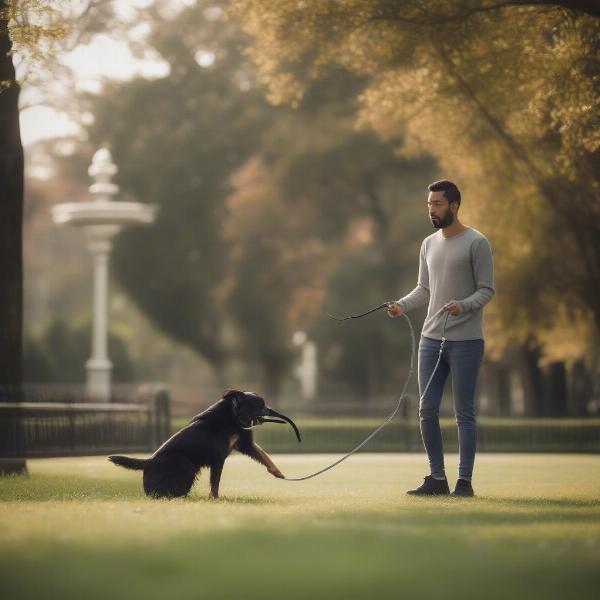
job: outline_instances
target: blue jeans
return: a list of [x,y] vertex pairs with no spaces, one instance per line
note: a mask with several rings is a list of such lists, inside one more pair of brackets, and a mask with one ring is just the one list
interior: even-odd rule
[[[477,441],[477,426],[475,414],[475,391],[479,369],[483,358],[484,350],[484,339],[453,341],[446,340],[439,365],[425,396],[421,398],[419,410],[420,425],[423,442],[428,455],[431,474],[439,476],[445,475],[443,445],[439,419],[439,411],[444,387],[449,373],[452,372],[452,388],[456,420],[458,427],[459,451],[460,456],[459,471],[459,478],[471,480],[475,456]],[[441,341],[421,336],[418,357],[419,393],[421,397],[437,362]]]

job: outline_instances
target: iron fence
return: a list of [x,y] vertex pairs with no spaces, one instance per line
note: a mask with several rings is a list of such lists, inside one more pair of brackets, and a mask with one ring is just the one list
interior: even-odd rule
[[0,458],[23,458],[69,456],[107,454],[117,452],[151,452],[170,435],[170,399],[167,390],[159,390],[149,401],[142,403],[129,403],[115,402],[105,403],[83,402],[0,402]]

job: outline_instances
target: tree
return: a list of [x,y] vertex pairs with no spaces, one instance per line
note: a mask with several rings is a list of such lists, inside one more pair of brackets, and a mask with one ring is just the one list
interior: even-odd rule
[[[280,340],[279,356],[283,356],[293,332],[299,328],[319,342],[321,391],[327,397],[334,395],[359,399],[374,398],[398,383],[398,360],[409,352],[410,339],[400,335],[387,319],[374,319],[345,328],[327,319],[325,312],[357,312],[360,308],[398,297],[414,285],[416,262],[410,251],[417,255],[420,239],[428,229],[425,210],[426,191],[422,181],[435,179],[436,165],[428,159],[407,160],[394,155],[393,146],[380,140],[370,132],[356,132],[352,125],[352,92],[360,83],[357,78],[336,70],[324,81],[315,82],[295,111],[281,112],[259,150],[264,161],[270,165],[270,193],[255,193],[251,199],[263,216],[261,222],[262,236],[275,251],[256,262],[256,271],[265,270],[269,277],[275,276],[276,285],[246,286],[246,291],[265,314],[271,314],[270,296],[287,295],[287,344]],[[246,230],[240,239],[246,240],[247,255],[256,254],[256,239]],[[248,198],[246,212],[252,203]]]
[[[49,323],[38,341],[25,336],[24,344],[27,349],[25,354],[24,369],[27,382],[46,383],[65,383],[70,384],[81,381],[85,375],[81,357],[86,355],[91,345],[91,324],[88,319],[74,325],[61,318],[56,318]],[[108,342],[109,352],[113,365],[113,378],[119,382],[127,382],[132,380],[135,369],[128,352],[126,343],[118,334],[111,330],[108,334]]]
[[0,270],[3,274],[3,282],[0,293],[0,385],[2,389],[0,399],[14,399],[22,383],[22,293],[23,269],[22,254],[23,178],[24,159],[20,135],[18,105],[20,88],[17,82],[11,54],[12,44],[8,26],[10,17],[10,4],[5,0],[0,2],[0,196],[3,200],[0,204]]
[[[23,354],[23,266],[22,243],[23,199],[23,178],[24,160],[19,123],[19,100],[21,87],[17,79],[13,57],[15,47],[37,60],[52,55],[52,43],[65,35],[68,30],[51,0],[0,0],[0,196],[2,200],[0,208],[0,271],[3,275],[0,298],[0,401],[18,401],[22,398]],[[18,472],[25,470],[25,461],[19,461],[15,468]],[[89,1],[86,11],[96,3]]]
[[[491,354],[498,357],[513,344],[549,347],[543,332],[578,331],[592,320],[595,341],[600,331],[600,232],[599,228],[600,196],[597,175],[600,165],[598,126],[600,105],[598,101],[600,20],[597,2],[490,2],[470,0],[387,2],[364,0],[340,3],[261,3],[254,0],[236,0],[232,11],[255,40],[248,52],[256,62],[272,102],[298,105],[314,81],[327,77],[331,69],[344,68],[367,79],[358,97],[358,126],[373,129],[384,139],[393,142],[405,158],[430,153],[463,189],[466,201],[462,210],[466,219],[487,233],[496,249],[497,298],[488,311]],[[572,344],[552,343],[553,358],[577,360],[589,347],[590,336]]]
[[[98,26],[95,18],[100,6],[105,19],[110,10],[106,0],[90,0],[81,6],[66,7],[52,0],[0,0],[0,196],[2,200],[0,211],[0,272],[4,273],[0,295],[0,386],[0,398],[7,396],[19,399],[22,380],[23,263],[22,252],[23,194],[23,174],[24,162],[19,123],[21,90],[23,82],[32,82],[38,88],[42,81],[49,82],[48,71],[55,75],[60,69],[56,56],[59,52],[58,44],[65,39],[72,48]],[[19,68],[19,77],[16,73],[15,59]]]
[[225,314],[222,282],[227,271],[228,248],[220,227],[226,213],[226,198],[230,190],[229,177],[252,153],[268,120],[266,102],[256,90],[248,89],[239,50],[238,28],[206,14],[206,3],[199,3],[173,17],[163,16],[159,5],[150,12],[151,31],[147,43],[169,64],[169,75],[155,80],[136,79],[107,86],[101,95],[89,98],[89,106],[96,119],[88,128],[92,147],[108,142],[119,168],[118,181],[124,194],[161,206],[156,221],[152,227],[125,231],[116,239],[113,260],[115,274],[121,286],[155,325],[170,338],[193,349],[213,367],[219,386],[225,386],[226,350]]
[[[398,272],[413,262],[403,248],[408,242],[385,232],[388,224],[405,218],[398,205],[398,192],[413,193],[415,168],[433,171],[432,160],[406,160],[394,156],[392,146],[381,142],[371,133],[353,131],[352,122],[354,104],[344,98],[361,84],[356,77],[341,72],[313,88],[299,112],[269,106],[255,82],[254,68],[240,54],[247,42],[236,24],[206,15],[209,4],[200,2],[173,18],[155,10],[146,15],[152,25],[146,44],[169,62],[170,75],[153,81],[138,78],[128,83],[108,85],[100,95],[88,100],[96,121],[88,129],[92,146],[76,154],[86,162],[90,152],[100,143],[109,143],[119,167],[118,181],[124,194],[162,205],[154,227],[122,232],[115,245],[114,270],[122,288],[167,336],[189,346],[209,361],[224,382],[224,364],[231,351],[262,370],[266,390],[276,394],[290,365],[290,339],[295,327],[310,328],[322,310],[327,274],[341,258],[337,248],[356,227],[363,227],[376,248],[376,260],[385,262],[387,269],[376,270],[386,297],[398,294]],[[230,177],[237,172],[258,174],[269,184],[263,189],[236,190],[233,199]],[[235,199],[239,194],[251,196],[256,218],[246,219],[246,209]],[[215,61],[203,67],[197,62],[212,57]],[[361,294],[355,294],[355,307],[361,302]]]

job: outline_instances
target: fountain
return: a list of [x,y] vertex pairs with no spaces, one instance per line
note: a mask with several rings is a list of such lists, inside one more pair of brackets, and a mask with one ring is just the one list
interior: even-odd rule
[[61,225],[66,224],[80,227],[85,233],[93,259],[94,277],[92,355],[86,363],[87,379],[86,391],[88,398],[99,401],[109,401],[111,394],[111,378],[112,364],[108,356],[107,347],[108,315],[107,305],[108,295],[108,268],[109,256],[112,249],[112,238],[127,226],[152,224],[158,207],[152,205],[135,202],[115,201],[114,197],[119,193],[119,187],[110,180],[118,171],[107,148],[101,148],[94,155],[88,173],[95,181],[89,188],[94,200],[88,201],[56,204],[53,208],[52,214],[54,222]]

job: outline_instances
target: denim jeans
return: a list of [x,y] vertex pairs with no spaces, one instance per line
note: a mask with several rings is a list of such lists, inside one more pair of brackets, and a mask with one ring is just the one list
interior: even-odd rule
[[[439,476],[445,475],[443,445],[439,419],[439,411],[444,387],[449,373],[452,372],[452,388],[456,420],[458,427],[459,451],[460,458],[459,467],[459,478],[471,480],[475,456],[477,441],[477,426],[475,414],[475,391],[479,369],[483,358],[484,350],[484,339],[456,341],[446,340],[439,365],[425,396],[421,398],[419,410],[420,425],[423,442],[428,455],[431,474]],[[419,392],[421,397],[437,362],[441,341],[421,336],[418,358]]]

